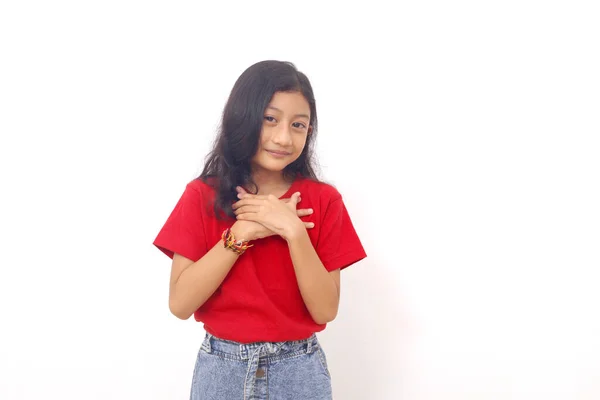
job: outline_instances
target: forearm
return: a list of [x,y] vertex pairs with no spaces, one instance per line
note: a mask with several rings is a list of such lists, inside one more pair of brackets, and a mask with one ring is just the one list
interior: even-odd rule
[[333,320],[337,314],[339,303],[339,293],[338,288],[330,272],[325,269],[314,248],[305,230],[289,241],[288,242],[289,249],[300,291],[304,302],[314,321],[320,324],[324,324]]
[[232,250],[224,248],[222,241],[219,241],[199,260],[183,270],[176,281],[172,283],[170,293],[170,308],[173,314],[182,319],[187,319],[210,298],[219,287],[224,280],[235,263],[240,256]]

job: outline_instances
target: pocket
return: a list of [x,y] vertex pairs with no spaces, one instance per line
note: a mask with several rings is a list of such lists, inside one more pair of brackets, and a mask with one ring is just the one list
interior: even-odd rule
[[197,354],[195,365],[193,370],[192,383],[192,388],[195,387],[200,374],[201,363],[206,362],[205,357],[211,353],[206,349],[210,348],[210,337],[206,334],[201,344]]
[[329,371],[326,357],[324,352],[321,348],[320,346],[316,351],[319,361],[320,364],[323,369],[323,372],[328,376],[326,377],[331,378],[330,372]]
[[199,374],[200,364],[201,360],[200,359],[205,351],[202,346],[201,346],[197,354],[196,361],[194,366],[191,386],[192,384],[192,393],[197,384],[197,379]]
[[199,354],[202,353],[210,353],[206,350],[209,349],[211,347],[210,342],[210,337],[207,335],[206,334],[202,342],[199,350]]

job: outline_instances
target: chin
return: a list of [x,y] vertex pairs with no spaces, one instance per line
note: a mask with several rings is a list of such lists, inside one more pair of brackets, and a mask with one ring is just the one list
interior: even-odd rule
[[266,160],[262,159],[256,161],[255,166],[262,170],[266,171],[275,172],[281,172],[288,166],[296,160],[291,158],[290,159],[276,160]]
[[281,172],[290,164],[288,163],[283,163],[275,165],[268,163],[266,164],[262,164],[258,165],[261,169],[272,172]]

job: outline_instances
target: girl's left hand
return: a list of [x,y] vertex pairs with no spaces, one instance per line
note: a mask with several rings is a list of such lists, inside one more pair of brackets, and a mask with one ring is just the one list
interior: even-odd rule
[[306,231],[304,223],[298,216],[296,208],[301,194],[297,192],[293,194],[288,202],[284,202],[273,195],[263,196],[244,193],[239,195],[241,200],[233,204],[233,209],[236,216],[237,220],[253,221],[261,224],[272,231],[281,236],[288,241]]

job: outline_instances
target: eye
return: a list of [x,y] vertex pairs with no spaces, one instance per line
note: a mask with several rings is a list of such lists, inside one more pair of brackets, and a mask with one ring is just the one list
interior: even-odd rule
[[293,127],[302,129],[306,129],[306,125],[304,123],[298,122],[296,122],[292,124]]
[[276,122],[275,118],[271,116],[264,116],[264,119],[269,122]]

